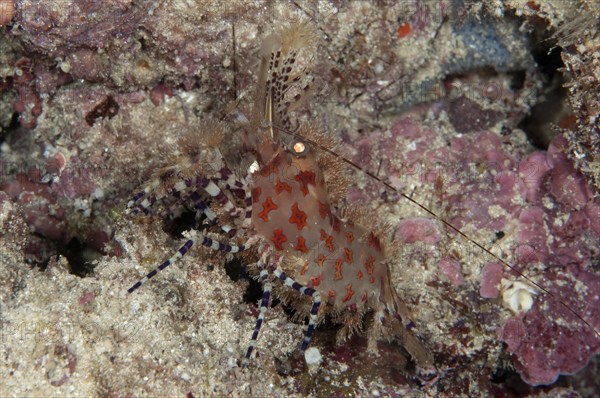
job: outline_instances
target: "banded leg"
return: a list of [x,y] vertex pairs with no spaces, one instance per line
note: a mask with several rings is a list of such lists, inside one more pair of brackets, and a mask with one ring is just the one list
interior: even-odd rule
[[286,275],[279,267],[274,272],[275,276],[281,280],[285,285],[290,287],[304,295],[311,297],[313,302],[310,312],[308,324],[304,339],[302,345],[302,350],[306,350],[309,344],[316,325],[317,315],[321,302],[321,298],[320,293],[313,289],[302,285]]
[[[134,209],[130,211],[136,216],[140,211],[147,215],[150,213],[150,208],[156,203],[160,201],[164,203],[169,196],[172,196],[174,199],[173,203],[166,203],[167,208],[171,208],[186,196],[181,194],[190,189],[192,182],[192,180],[178,181],[167,194],[160,196],[156,196],[157,188],[161,183],[160,180],[155,180],[132,198],[128,203],[127,209]],[[152,191],[156,194],[151,195]]]
[[175,255],[165,261],[128,289],[128,293],[132,293],[153,277],[159,272],[166,268],[170,265],[174,263],[186,254],[193,245],[194,243],[198,242],[202,245],[216,251],[220,251],[226,253],[237,253],[245,250],[247,248],[243,245],[232,245],[223,243],[196,232],[192,231],[190,234],[190,239],[182,246],[179,249]]
[[[148,195],[158,187],[160,181],[154,180],[141,191],[134,196],[127,204],[127,212],[131,211],[134,215],[138,214],[140,210],[144,211],[147,214],[149,208],[156,199],[154,197],[148,198]],[[142,202],[139,201],[142,200]]]
[[260,276],[263,289],[263,293],[258,317],[256,323],[249,346],[248,347],[245,357],[242,362],[242,367],[247,367],[250,358],[259,334],[264,318],[266,312],[269,305],[270,297],[271,295],[272,285],[269,279],[269,275],[262,261],[259,261],[258,265],[260,270]]
[[128,293],[132,293],[139,288],[150,279],[156,275],[156,274],[175,262],[186,254],[195,242],[195,240],[192,236],[183,246],[181,246],[175,255],[165,261],[156,268],[149,273],[143,278],[141,279],[128,289]]
[[220,225],[221,230],[228,234],[230,238],[234,237],[237,233],[237,230],[228,224],[224,224],[218,223],[218,218],[216,214],[206,205],[198,193],[195,191],[190,194],[190,199],[194,202],[194,206],[199,212],[203,213],[212,224],[216,223]]
[[[238,192],[240,191],[244,192],[243,200],[245,208],[244,215],[243,226],[246,227],[250,226],[251,222],[252,197],[251,192],[248,188],[249,184],[247,180],[239,181],[235,176],[232,171],[225,167],[223,167],[219,172],[216,177],[219,181],[223,182],[226,187],[232,192]],[[242,199],[241,194],[237,198]]]
[[215,182],[205,177],[200,177],[197,182],[200,187],[207,192],[210,196],[214,198],[220,203],[224,210],[228,212],[232,216],[239,214],[240,210],[235,206],[227,196]]

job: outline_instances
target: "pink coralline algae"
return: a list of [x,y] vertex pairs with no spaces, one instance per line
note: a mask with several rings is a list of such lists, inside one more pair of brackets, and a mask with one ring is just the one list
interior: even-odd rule
[[[589,326],[582,323],[567,307],[581,314],[597,330],[600,326],[600,278],[592,272],[579,271],[574,267],[569,267],[559,272],[547,272],[547,279],[553,278],[552,283],[545,286],[554,293],[555,298],[540,297],[531,310],[508,319],[499,330],[499,338],[507,344],[508,351],[513,354],[515,367],[523,379],[528,383],[534,385],[544,385],[554,383],[560,374],[573,374],[586,366],[591,356],[600,350],[600,340]],[[569,279],[577,280],[576,285],[567,283]],[[556,300],[561,300],[562,304]]]
[[[380,174],[402,189],[407,175],[415,176],[436,195],[435,181],[441,178],[445,218],[452,224],[466,231],[476,230],[490,235],[488,245],[500,248],[505,231],[514,231],[512,248],[503,247],[501,255],[516,269],[532,278],[551,293],[536,295],[531,310],[508,319],[499,330],[499,339],[508,345],[507,350],[513,355],[515,367],[525,381],[532,385],[551,384],[562,374],[571,374],[585,366],[592,355],[600,350],[600,340],[593,329],[600,330],[600,277],[593,269],[593,262],[600,250],[600,205],[582,176],[576,172],[565,154],[566,141],[559,135],[547,150],[528,154],[525,149],[511,145],[506,137],[484,130],[447,137],[449,145],[437,144],[438,137],[425,125],[419,126],[420,114],[413,114],[395,122],[388,132],[379,132],[360,141],[358,151],[354,151],[353,160],[372,169],[377,167],[370,154],[379,153],[383,159]],[[497,261],[490,261],[482,268],[479,295],[490,299],[499,298],[500,280],[517,278],[516,274]],[[400,222],[397,232],[398,239],[405,243],[417,242],[436,243],[439,239],[438,232],[430,233],[426,225],[436,225],[433,221],[425,222],[420,219],[408,219]],[[441,256],[437,266],[441,275],[454,286],[462,285],[461,263],[450,256]],[[381,195],[377,189],[368,186],[359,196],[352,193],[348,200],[374,200],[368,195]],[[589,326],[571,312],[569,307],[587,321]],[[388,162],[388,156],[400,157],[400,161]]]
[[499,261],[495,261],[485,265],[481,273],[481,280],[480,295],[485,298],[494,298],[498,297],[499,293],[499,287],[502,279],[505,277],[503,265]]
[[[600,340],[592,328],[600,330],[600,277],[593,269],[593,262],[600,245],[600,235],[594,224],[594,215],[598,213],[598,203],[593,201],[591,190],[581,175],[574,171],[572,164],[562,152],[566,141],[561,137],[557,137],[546,152],[541,152],[531,155],[525,160],[533,163],[519,169],[536,170],[527,191],[527,201],[531,206],[522,210],[519,216],[519,265],[541,261],[545,266],[543,285],[554,297],[541,296],[531,311],[508,319],[499,332],[499,337],[508,344],[508,351],[514,355],[516,367],[524,380],[533,385],[553,383],[560,374],[571,374],[584,367],[592,355],[600,350]],[[590,325],[585,324],[567,308],[579,313]]]
[[441,238],[437,225],[433,220],[425,218],[416,218],[403,220],[398,224],[397,231],[397,236],[402,242],[406,243],[423,242],[427,244],[434,244],[439,242]]
[[442,274],[453,286],[458,287],[464,283],[464,278],[462,274],[462,268],[460,262],[454,259],[445,257],[439,261],[438,266]]

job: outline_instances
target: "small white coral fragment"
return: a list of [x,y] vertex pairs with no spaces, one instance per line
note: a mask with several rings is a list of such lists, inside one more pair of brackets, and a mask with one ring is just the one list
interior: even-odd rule
[[519,281],[512,281],[505,279],[501,279],[501,285],[502,297],[504,305],[516,314],[522,311],[526,312],[530,310],[533,304],[533,296],[539,293],[529,284]]
[[322,361],[322,356],[318,348],[314,347],[309,347],[305,352],[305,360],[309,370],[309,373],[314,374],[318,369]]

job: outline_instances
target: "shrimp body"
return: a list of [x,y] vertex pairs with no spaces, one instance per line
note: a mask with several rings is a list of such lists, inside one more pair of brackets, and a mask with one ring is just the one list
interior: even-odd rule
[[[128,203],[134,213],[150,214],[161,203],[163,213],[173,214],[175,209],[182,206],[190,208],[209,223],[189,230],[187,240],[174,255],[129,289],[130,294],[159,272],[186,254],[195,243],[226,253],[253,252],[257,262],[249,265],[250,271],[260,279],[264,291],[257,321],[243,364],[251,358],[274,288],[281,298],[297,308],[299,315],[309,317],[302,348],[307,349],[316,325],[328,315],[345,325],[341,340],[357,330],[363,329],[364,314],[374,313],[374,320],[367,326],[370,349],[374,351],[379,338],[396,339],[415,362],[416,377],[425,382],[434,382],[437,376],[432,355],[407,328],[410,323],[409,314],[391,284],[387,250],[379,230],[365,227],[366,223],[377,225],[366,213],[349,210],[344,217],[329,192],[332,182],[325,177],[333,162],[318,154],[318,145],[332,143],[312,123],[292,123],[291,115],[309,96],[313,88],[311,83],[302,86],[308,75],[294,67],[298,52],[312,40],[312,32],[304,25],[287,28],[266,38],[261,46],[258,82],[252,116],[243,125],[245,147],[256,159],[247,175],[240,176],[231,171],[218,148],[206,145],[188,149],[186,155],[173,166],[159,170],[154,181]],[[210,142],[219,142],[223,134],[220,124],[212,124]],[[223,242],[234,238],[237,242]]]

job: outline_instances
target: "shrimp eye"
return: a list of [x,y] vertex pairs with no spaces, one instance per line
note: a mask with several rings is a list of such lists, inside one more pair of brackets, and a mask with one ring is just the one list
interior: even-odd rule
[[305,156],[308,152],[308,147],[304,142],[300,141],[296,141],[291,143],[290,147],[293,154],[298,157],[302,157]]

